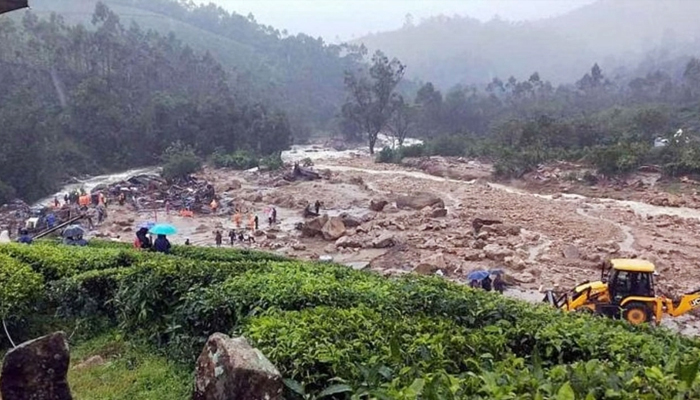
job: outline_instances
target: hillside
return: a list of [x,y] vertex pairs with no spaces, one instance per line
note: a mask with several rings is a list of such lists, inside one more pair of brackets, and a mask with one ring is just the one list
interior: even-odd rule
[[[341,266],[297,262],[262,253],[182,247],[176,247],[170,256],[135,251],[125,246],[95,242],[92,248],[63,247],[48,244],[0,246],[0,275],[8,280],[10,290],[0,292],[0,316],[9,323],[9,330],[18,342],[60,327],[77,335],[70,340],[88,343],[77,347],[80,358],[99,353],[108,358],[108,364],[87,366],[71,373],[78,396],[114,391],[115,398],[155,398],[170,385],[173,398],[187,398],[187,382],[181,379],[194,369],[194,361],[209,334],[220,332],[242,334],[271,359],[285,379],[284,399],[321,398],[335,399],[366,398],[407,399],[618,398],[623,399],[696,398],[700,393],[700,381],[697,377],[698,342],[660,329],[651,329],[584,315],[569,315],[453,284],[441,279],[412,275],[391,279]],[[130,350],[124,339],[148,346],[145,350]],[[125,383],[124,375],[131,377],[125,388],[115,389]],[[8,346],[3,336],[0,349]]]
[[[371,50],[381,49],[390,55],[398,57],[409,66],[407,73],[408,77],[431,81],[441,87],[448,87],[457,84],[484,84],[496,77],[507,79],[510,75],[523,80],[536,71],[544,78],[555,83],[572,82],[580,78],[595,61],[604,69],[610,71],[623,67],[635,66],[644,60],[651,65],[683,55],[698,53],[692,46],[700,34],[700,28],[693,19],[700,11],[700,2],[676,0],[667,1],[643,0],[601,0],[559,17],[533,22],[515,23],[497,20],[484,23],[468,17],[434,17],[414,26],[406,26],[399,30],[371,35],[355,41],[364,44]],[[649,53],[662,47],[663,52]]]
[[[143,0],[103,0],[105,4],[117,14],[127,29],[133,21],[145,30],[152,29],[164,35],[171,33],[198,52],[208,52],[225,68],[238,95],[244,98],[271,103],[287,112],[298,138],[328,127],[344,98],[343,85],[343,76],[345,69],[355,69],[357,58],[340,47],[326,44],[322,40],[303,35],[290,36],[271,27],[260,25],[253,19],[230,13],[214,6],[199,6],[168,0],[147,1]],[[43,18],[54,12],[60,15],[69,23],[83,23],[89,28],[97,0],[37,0],[32,3],[32,12]],[[14,18],[20,19],[26,11],[14,13]]]

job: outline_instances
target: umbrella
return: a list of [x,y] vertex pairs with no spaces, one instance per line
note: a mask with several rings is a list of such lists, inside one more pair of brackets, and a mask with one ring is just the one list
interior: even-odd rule
[[62,237],[67,238],[76,237],[80,235],[84,235],[84,230],[81,226],[77,225],[71,225],[67,227],[63,230]]
[[467,276],[467,280],[470,281],[475,280],[480,281],[484,279],[490,275],[489,271],[481,270],[477,270],[470,272]]
[[0,14],[6,13],[12,11],[28,7],[28,0],[0,0]]
[[157,235],[170,235],[175,234],[177,233],[177,229],[173,226],[169,224],[157,224],[150,229],[149,233]]
[[155,222],[151,221],[147,221],[139,224],[138,227],[139,229],[144,228],[149,230],[155,226],[156,224]]

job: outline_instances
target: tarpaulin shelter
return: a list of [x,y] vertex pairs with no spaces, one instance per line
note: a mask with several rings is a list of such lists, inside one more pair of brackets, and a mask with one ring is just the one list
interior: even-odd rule
[[0,14],[6,13],[12,11],[28,7],[28,0],[0,0]]

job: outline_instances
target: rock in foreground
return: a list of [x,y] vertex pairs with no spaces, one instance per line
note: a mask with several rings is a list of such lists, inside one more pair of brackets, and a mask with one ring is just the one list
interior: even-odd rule
[[0,377],[0,397],[4,400],[71,400],[72,398],[67,380],[67,375],[70,359],[68,344],[64,332],[57,332],[22,344],[11,350],[5,356]]
[[277,400],[282,398],[283,384],[282,377],[274,365],[257,349],[251,347],[244,337],[232,338],[220,333],[216,333],[210,336],[197,362],[195,377],[195,385],[193,400]]

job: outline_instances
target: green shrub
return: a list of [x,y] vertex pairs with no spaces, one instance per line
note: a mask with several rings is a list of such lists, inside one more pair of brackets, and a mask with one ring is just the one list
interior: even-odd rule
[[245,170],[259,166],[258,158],[253,154],[243,150],[239,150],[227,155],[223,149],[219,148],[210,157],[209,161],[215,168],[229,168],[237,170]]
[[33,299],[37,298],[42,292],[43,279],[41,275],[33,271],[30,266],[16,260],[5,254],[0,254],[0,319],[5,319],[11,316],[22,316],[29,310]]
[[163,163],[162,176],[169,181],[181,179],[185,179],[190,175],[201,169],[201,160],[196,154],[194,150],[191,146],[182,143],[178,141],[169,146],[165,151],[161,157]]

